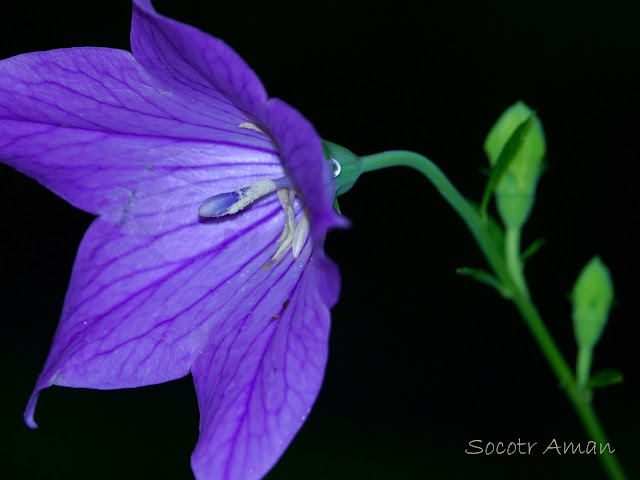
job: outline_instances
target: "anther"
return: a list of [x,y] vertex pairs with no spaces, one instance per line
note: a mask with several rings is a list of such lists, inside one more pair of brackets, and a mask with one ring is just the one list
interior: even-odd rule
[[308,209],[306,209],[300,221],[296,227],[295,231],[293,235],[292,246],[292,255],[294,259],[297,259],[303,247],[308,235],[309,231],[309,216]]
[[283,231],[278,240],[279,247],[269,263],[275,263],[282,259],[292,244],[294,237],[296,228],[296,224],[293,209],[293,204],[295,197],[295,191],[290,191],[286,188],[280,188],[277,193],[279,201],[285,212],[286,217]]
[[295,191],[285,188],[280,188],[277,193],[279,201],[285,213],[286,218],[283,230],[277,242],[279,246],[276,252],[268,263],[264,265],[263,269],[267,269],[272,265],[282,260],[290,249],[292,250],[292,255],[294,259],[298,258],[307,239],[310,230],[309,223],[309,214],[308,209],[305,210],[300,221],[296,224],[294,213],[294,209]]

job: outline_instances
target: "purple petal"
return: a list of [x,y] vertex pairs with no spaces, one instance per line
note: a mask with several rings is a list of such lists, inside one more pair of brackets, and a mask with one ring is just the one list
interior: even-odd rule
[[314,255],[315,255],[314,264],[317,290],[324,302],[330,309],[338,302],[341,285],[341,279],[338,267],[332,260],[327,257],[322,249],[316,249]]
[[213,89],[224,94],[229,101],[243,109],[271,134],[283,155],[283,159],[295,180],[310,209],[312,234],[317,243],[322,243],[327,230],[331,228],[348,226],[348,222],[333,210],[333,201],[335,189],[331,165],[324,158],[320,138],[312,126],[299,112],[275,97],[267,102],[266,92],[259,79],[243,60],[224,42],[194,28],[163,16],[156,13],[148,0],[134,0],[134,13],[131,35],[132,50],[135,58],[153,74],[171,85],[181,85],[206,92]]
[[268,291],[255,290],[247,295],[248,304],[238,306],[231,320],[221,324],[211,333],[212,342],[196,360],[192,370],[201,414],[199,440],[192,457],[192,467],[197,479],[246,480],[261,478],[278,460],[308,415],[321,386],[327,358],[330,313],[318,290],[316,260],[307,248],[298,261],[276,268],[278,278]]
[[[222,104],[212,91],[207,94],[191,91],[174,90],[142,69],[128,52],[108,49],[81,48],[25,54],[0,62],[0,159],[41,183],[77,207],[92,213],[114,215],[127,204],[133,192],[166,190],[176,183],[204,183],[208,180],[241,177],[246,178],[236,188],[256,179],[284,175],[281,162],[269,136],[240,126],[249,119],[231,104]],[[229,187],[225,184],[219,186],[222,190],[203,192],[201,201]]]
[[152,6],[150,0],[134,0],[133,18],[130,38],[133,55],[139,63],[156,77],[177,88],[187,88],[208,93],[213,89],[223,95],[229,103],[249,113],[256,119],[263,120],[267,95],[262,84],[257,76],[237,53],[224,42],[193,27],[158,14]]
[[331,228],[346,228],[350,223],[333,209],[333,200],[335,196],[335,187],[332,166],[324,157],[321,141],[313,127],[298,111],[279,99],[273,98],[268,101],[268,128],[279,147],[287,166],[300,188],[310,210],[312,219],[311,228],[314,240],[319,244],[323,243],[326,232]]
[[[275,198],[262,202],[231,221],[200,222],[191,215],[191,209],[159,210],[153,213],[163,224],[146,219],[144,210],[134,200],[124,223],[113,223],[100,219],[95,220],[82,241],[75,263],[61,318],[50,353],[25,414],[28,424],[34,427],[33,412],[39,391],[51,385],[105,389],[134,387],[167,381],[187,374],[194,360],[210,343],[213,329],[217,331],[224,325],[238,325],[246,320],[246,309],[261,308],[270,313],[269,319],[280,312],[282,303],[255,300],[274,290],[282,269],[289,269],[293,284],[302,276],[303,262],[288,256],[276,267],[263,269],[278,248],[276,241],[282,230],[285,214]],[[311,251],[311,242],[307,242],[303,254],[308,256]],[[145,227],[147,223],[155,227],[151,234]],[[302,215],[302,206],[297,204],[298,216]]]

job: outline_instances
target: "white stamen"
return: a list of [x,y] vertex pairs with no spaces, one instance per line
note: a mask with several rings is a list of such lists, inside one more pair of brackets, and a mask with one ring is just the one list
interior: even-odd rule
[[296,223],[293,208],[293,204],[295,197],[295,191],[291,190],[289,194],[289,201],[285,210],[286,214],[286,221],[289,232],[289,234],[292,238],[296,228]]
[[294,205],[296,193],[287,177],[283,177],[275,180],[269,179],[263,179],[230,192],[219,193],[207,199],[199,205],[198,213],[203,218],[219,218],[226,215],[232,215],[243,209],[258,199],[276,191],[278,200],[285,213],[285,219],[281,235],[277,240],[278,248],[272,259],[262,267],[267,270],[272,264],[279,262],[287,253],[290,247],[294,259],[298,258],[309,233],[309,214],[308,209],[303,213],[300,222],[296,224]]
[[293,235],[288,235],[284,240],[270,261],[269,264],[277,263],[285,256],[291,246],[293,239]]
[[287,188],[279,188],[277,192],[277,197],[282,207],[282,208],[286,210],[289,200],[288,192]]
[[309,230],[309,222],[308,211],[305,211],[300,222],[296,225],[294,210],[295,190],[286,188],[279,188],[277,191],[277,196],[286,216],[282,233],[277,241],[279,247],[269,262],[263,267],[265,269],[278,262],[286,255],[290,248],[292,248],[293,259],[298,258],[301,251],[307,238]]
[[[288,199],[287,188],[282,188],[277,190],[277,197],[282,207],[285,212],[287,211]],[[276,243],[281,244],[289,234],[289,222],[285,220],[284,227],[282,233]]]
[[293,241],[296,225],[293,207],[293,202],[295,198],[295,191],[284,188],[280,188],[277,192],[278,199],[285,212],[286,217],[282,234],[280,236],[277,242],[280,246],[269,263],[272,263],[279,261],[287,252]]
[[238,127],[256,131],[264,134],[264,132],[258,127],[255,124],[247,122],[244,122],[240,124],[239,123]]
[[294,259],[297,259],[305,243],[307,236],[309,232],[309,219],[308,208],[304,213],[300,221],[296,227],[293,237],[292,246],[292,254]]

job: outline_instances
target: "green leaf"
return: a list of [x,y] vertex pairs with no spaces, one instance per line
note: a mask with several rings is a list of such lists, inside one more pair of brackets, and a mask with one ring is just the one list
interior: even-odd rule
[[544,244],[546,242],[545,239],[541,238],[534,242],[528,247],[525,250],[521,255],[521,260],[523,263],[529,258],[535,254]]
[[616,369],[606,369],[597,372],[591,376],[589,380],[586,385],[589,389],[593,389],[600,388],[612,385],[621,383],[623,380],[623,373]]
[[508,297],[504,288],[500,281],[492,275],[484,270],[467,267],[461,267],[456,270],[456,273],[460,275],[467,276],[479,282],[489,286],[493,288],[504,297]]
[[492,170],[486,185],[481,204],[481,214],[483,219],[486,218],[488,205],[491,196],[497,187],[500,181],[517,154],[525,139],[527,134],[536,121],[536,113],[532,111],[531,115],[516,128],[501,151],[499,155],[496,163]]

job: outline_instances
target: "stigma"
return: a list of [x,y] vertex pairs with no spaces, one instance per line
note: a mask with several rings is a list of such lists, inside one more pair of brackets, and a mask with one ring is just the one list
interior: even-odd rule
[[283,188],[292,187],[287,177],[283,177],[275,180],[269,179],[264,179],[242,187],[235,191],[223,193],[210,197],[201,204],[198,212],[201,217],[210,218],[218,218],[227,215],[235,214],[260,198],[274,192],[279,188]]
[[275,192],[285,215],[283,230],[276,242],[278,247],[275,253],[269,262],[262,267],[266,269],[282,260],[291,249],[294,260],[298,258],[309,234],[309,211],[305,209],[300,219],[296,221],[294,209],[295,191],[287,177],[283,177],[279,179],[263,179],[230,192],[226,192],[210,197],[200,205],[198,212],[201,217],[210,218],[219,218],[223,216],[236,214],[257,200]]

